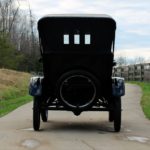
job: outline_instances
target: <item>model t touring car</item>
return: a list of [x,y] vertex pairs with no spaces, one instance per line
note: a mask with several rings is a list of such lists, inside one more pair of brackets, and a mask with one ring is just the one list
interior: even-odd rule
[[122,78],[112,77],[112,71],[114,64],[114,50],[115,38],[116,22],[110,16],[104,15],[50,15],[42,18],[38,21],[38,25],[40,48],[43,66],[43,76],[31,77],[29,93],[34,97],[33,108],[33,126],[36,131],[40,129],[40,117],[45,123],[48,118],[48,110],[63,110],[72,111],[76,115],[80,115],[81,112],[86,111],[109,111],[109,121],[114,121],[114,130],[119,133],[121,126],[121,98],[124,94],[124,81]]

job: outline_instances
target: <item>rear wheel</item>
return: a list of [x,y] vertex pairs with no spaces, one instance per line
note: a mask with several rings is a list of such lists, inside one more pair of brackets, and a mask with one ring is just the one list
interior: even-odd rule
[[42,111],[41,109],[41,117],[43,121],[43,122],[47,122],[48,120],[48,110],[43,109]]
[[114,112],[115,111],[111,110],[109,112],[109,122],[113,122],[114,120]]
[[114,100],[114,128],[115,132],[119,132],[121,128],[121,97],[115,97]]
[[38,131],[40,127],[40,97],[36,96],[34,97],[33,106],[33,127],[35,131]]

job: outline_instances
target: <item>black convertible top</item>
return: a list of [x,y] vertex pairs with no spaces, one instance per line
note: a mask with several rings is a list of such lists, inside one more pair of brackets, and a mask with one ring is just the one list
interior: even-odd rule
[[[38,28],[40,40],[42,45],[43,49],[44,52],[49,51],[78,51],[83,51],[84,49],[89,50],[104,51],[111,51],[111,45],[115,35],[116,23],[114,19],[108,15],[100,14],[51,14],[53,15],[48,15],[41,18],[38,22]],[[90,35],[90,39],[91,41],[90,45],[85,45],[84,40],[84,36],[86,35]],[[64,35],[68,35],[70,41],[68,45],[64,45],[63,42],[63,37]],[[80,37],[80,44],[74,44],[74,35],[79,35]]]
[[110,24],[116,28],[116,23],[114,19],[110,16],[106,14],[48,14],[50,15],[43,16],[38,22],[38,28],[40,28],[41,24],[44,20],[51,19],[62,19],[60,18],[65,19],[95,19],[109,21]]

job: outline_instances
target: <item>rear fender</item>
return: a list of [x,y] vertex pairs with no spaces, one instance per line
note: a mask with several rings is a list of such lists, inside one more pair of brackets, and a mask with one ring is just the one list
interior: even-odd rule
[[34,76],[36,77],[31,77],[29,87],[29,94],[32,96],[41,96],[42,94],[42,82],[44,77]]
[[112,77],[112,95],[116,97],[120,97],[125,95],[125,87],[124,78],[118,77]]

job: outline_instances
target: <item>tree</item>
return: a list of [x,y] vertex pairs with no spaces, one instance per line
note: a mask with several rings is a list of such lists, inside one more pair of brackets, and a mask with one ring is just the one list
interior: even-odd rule
[[127,61],[126,57],[120,56],[116,58],[117,66],[122,66],[127,65]]
[[9,41],[7,38],[8,37],[4,37],[4,35],[2,39],[0,36],[0,68],[6,68],[13,69],[17,69],[17,65],[18,65],[20,58],[18,57],[20,57],[17,52],[16,52],[14,47]]
[[140,56],[139,57],[135,57],[134,60],[134,64],[143,64],[145,62],[145,58]]
[[38,39],[35,33],[35,20],[29,5],[29,12],[25,12],[19,9],[21,7],[20,6],[19,2],[17,7],[16,2],[18,2],[18,0],[0,0],[0,41],[0,67],[4,67],[16,69],[24,71],[29,71],[38,70],[38,67],[41,71],[41,65],[39,65],[38,61],[39,55],[39,51]]
[[1,15],[0,20],[0,29],[1,33],[5,35],[5,33],[10,33],[16,20],[18,13],[19,9],[19,5],[17,8],[15,5],[14,0],[1,0],[0,3],[0,17]]

